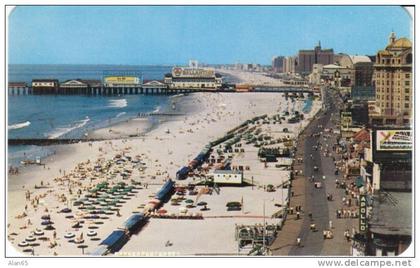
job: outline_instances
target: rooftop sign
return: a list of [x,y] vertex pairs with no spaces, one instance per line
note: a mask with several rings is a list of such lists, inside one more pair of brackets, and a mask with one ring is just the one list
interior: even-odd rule
[[188,68],[178,67],[174,67],[172,70],[172,76],[175,77],[214,77],[215,75],[215,70],[211,68]]

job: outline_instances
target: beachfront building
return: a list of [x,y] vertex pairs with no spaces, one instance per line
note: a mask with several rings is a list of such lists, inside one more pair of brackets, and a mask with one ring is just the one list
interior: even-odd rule
[[312,50],[299,50],[298,57],[298,62],[296,72],[303,74],[311,74],[312,70],[314,64],[322,64],[324,65],[333,64],[334,57],[334,53],[333,49],[321,49],[321,43],[319,42],[317,46]]
[[59,86],[59,81],[56,79],[34,79],[31,84],[32,86],[32,90],[33,94],[57,94]]
[[353,70],[353,75],[351,78],[351,82],[352,86],[359,86],[357,87],[366,86],[372,86],[373,67],[373,63],[370,57],[362,55],[354,55],[342,54],[338,62],[340,66],[348,68]]
[[283,62],[283,72],[286,73],[291,74],[295,73],[296,69],[295,68],[297,64],[297,57],[295,56],[291,56],[287,57],[284,57]]
[[282,56],[274,56],[272,59],[272,71],[276,73],[279,73],[283,72],[283,67],[284,57]]
[[26,82],[8,82],[8,91],[9,95],[25,95],[29,94],[29,91],[28,86]]
[[216,90],[221,88],[222,84],[222,77],[220,74],[216,73],[214,68],[200,68],[178,67],[173,67],[172,72],[165,75],[164,82],[170,89],[195,89]]
[[72,80],[68,80],[60,84],[60,88],[85,88],[85,90],[88,86],[88,84],[80,79],[74,79]]
[[91,94],[92,90],[92,89],[96,89],[101,87],[102,85],[100,80],[91,80],[75,79],[71,79],[73,80],[68,80],[61,83],[58,92],[60,94]]
[[143,90],[147,91],[148,92],[155,92],[153,91],[159,92],[162,90],[166,90],[167,88],[167,86],[163,81],[159,80],[145,80],[142,85]]
[[412,64],[412,42],[406,38],[397,39],[395,33],[391,32],[388,44],[384,50],[378,51],[374,68],[374,73],[373,78],[376,91],[376,101],[375,106],[370,109],[369,114],[371,123],[375,125],[391,124],[398,125],[410,125],[412,121],[413,97]]
[[214,170],[209,176],[213,177],[213,181],[214,183],[219,185],[226,184],[242,184],[243,182],[243,172],[239,170]]
[[336,87],[349,87],[353,85],[354,69],[349,68],[347,67],[334,64],[329,64],[322,67],[322,71],[321,78],[325,81]]
[[372,256],[397,256],[404,252],[410,245],[412,241],[412,192],[386,192],[374,196],[376,197],[372,207],[372,216],[369,221],[369,231],[367,255]]
[[108,76],[104,77],[104,86],[107,87],[126,88],[136,88],[140,87],[142,83],[140,78],[135,76]]

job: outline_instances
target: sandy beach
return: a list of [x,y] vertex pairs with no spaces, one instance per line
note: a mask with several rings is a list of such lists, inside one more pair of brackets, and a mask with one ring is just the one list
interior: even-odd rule
[[[45,166],[35,166],[22,169],[18,175],[8,175],[8,209],[7,213],[8,225],[7,230],[9,241],[19,252],[23,252],[42,256],[65,255],[82,255],[80,244],[87,246],[82,250],[85,254],[93,251],[104,238],[123,223],[134,212],[141,212],[143,206],[159,189],[168,178],[175,179],[175,173],[197,155],[209,141],[217,139],[233,128],[247,120],[263,114],[274,115],[287,110],[302,111],[303,100],[298,100],[294,103],[279,93],[195,93],[181,97],[181,106],[188,106],[188,114],[163,120],[152,129],[148,118],[138,118],[89,133],[90,137],[109,139],[104,141],[57,146],[56,154],[44,160]],[[234,155],[233,164],[250,166],[249,170],[244,171],[244,178],[250,180],[252,176],[256,187],[223,187],[218,195],[204,195],[201,199],[206,201],[211,209],[203,213],[204,220],[192,221],[151,218],[149,223],[123,247],[120,253],[173,251],[180,255],[207,254],[238,254],[238,249],[234,237],[235,224],[253,224],[262,222],[263,213],[267,216],[266,223],[276,223],[280,220],[270,216],[280,209],[274,204],[283,204],[287,193],[281,188],[273,192],[264,191],[267,184],[278,186],[288,180],[289,172],[276,168],[273,164],[266,166],[257,159],[257,149],[250,145],[244,145],[245,153]],[[119,182],[131,183],[130,181],[141,182],[142,186],[129,196],[114,212],[94,220],[83,220],[84,212],[72,204],[100,182],[107,182],[114,186]],[[290,124],[284,121],[280,124],[263,126],[273,137],[284,138],[283,128],[288,128],[287,137],[292,139],[304,128],[311,118],[320,109],[320,103],[314,100],[312,109],[300,123]],[[230,218],[223,218],[226,214],[225,204],[229,201],[242,199],[244,204],[244,211],[229,212]],[[39,236],[46,237],[40,242],[34,243],[30,246],[17,246],[21,241],[33,239],[38,228]],[[41,216],[49,216],[55,231],[42,230],[46,223]],[[73,234],[76,240],[83,243],[70,243],[64,236],[69,233]],[[177,209],[165,203],[163,207],[170,213],[178,213]],[[128,157],[137,161],[118,162],[118,156]],[[176,182],[182,185],[194,182],[194,178]],[[165,240],[173,241],[171,248],[165,248]],[[76,228],[72,227],[78,221],[83,223],[81,227]],[[69,208],[71,212],[59,212],[64,208]],[[88,232],[96,235],[87,237]],[[264,201],[266,211],[262,210]]]
[[282,80],[267,76],[263,73],[252,72],[248,72],[239,70],[217,69],[217,72],[221,73],[223,75],[228,75],[235,78],[235,81],[238,81],[238,83],[242,83],[252,85],[256,85],[277,86],[284,86],[284,84]]

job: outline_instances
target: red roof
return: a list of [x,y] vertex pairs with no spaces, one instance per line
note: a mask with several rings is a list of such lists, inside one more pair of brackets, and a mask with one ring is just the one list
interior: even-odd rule
[[353,135],[353,137],[354,141],[359,142],[365,141],[369,142],[370,140],[370,133],[367,129],[363,128],[358,132]]

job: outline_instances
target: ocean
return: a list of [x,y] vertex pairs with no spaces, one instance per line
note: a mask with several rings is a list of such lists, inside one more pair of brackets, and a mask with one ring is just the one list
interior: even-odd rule
[[[162,95],[138,95],[104,96],[24,95],[8,96],[8,138],[80,138],[87,132],[91,130],[101,128],[136,117],[138,113],[157,111],[164,109],[169,105],[169,97]],[[93,79],[102,80],[103,75],[114,72],[119,74],[136,72],[142,74],[144,80],[163,79],[164,74],[171,71],[172,66],[144,66],[102,65],[9,65],[8,82],[27,82],[29,85],[32,79],[53,78],[63,81],[70,79]],[[9,165],[18,166],[21,160],[28,159],[34,160],[38,156],[42,158],[52,153],[46,146],[8,146],[8,153]]]

